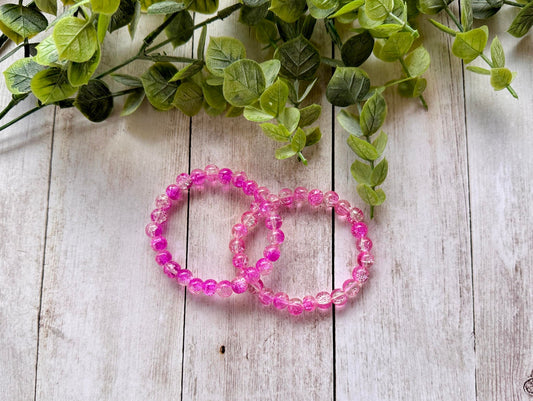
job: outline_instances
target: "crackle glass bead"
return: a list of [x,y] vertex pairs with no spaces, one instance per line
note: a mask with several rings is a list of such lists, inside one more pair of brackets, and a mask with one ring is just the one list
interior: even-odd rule
[[361,238],[366,236],[368,232],[368,228],[366,224],[362,222],[356,222],[352,224],[351,231],[352,235],[356,238]]
[[260,274],[258,270],[254,267],[247,267],[244,272],[244,276],[247,282],[252,284],[257,282],[260,278]]
[[301,315],[304,310],[304,306],[303,308],[302,301],[298,298],[292,298],[291,300],[290,298],[287,308],[288,311],[291,315],[296,316]]
[[280,204],[281,204],[280,199],[278,195],[273,193],[269,193],[266,198],[267,201],[273,205],[275,209],[279,208]]
[[247,291],[248,287],[248,284],[244,276],[238,276],[232,280],[231,284],[233,291],[237,294],[241,294]]
[[207,179],[212,182],[216,181],[218,179],[219,169],[216,165],[214,165],[210,164],[205,167],[205,171],[207,175]]
[[270,305],[273,301],[274,297],[274,293],[270,289],[266,288],[268,289],[264,289],[258,294],[258,298],[261,303],[266,306]]
[[257,217],[251,212],[245,212],[241,217],[241,221],[247,228],[251,228],[255,226],[257,223]]
[[256,267],[262,275],[267,275],[271,273],[273,266],[271,262],[269,260],[265,258],[260,258],[256,263]]
[[166,210],[167,210],[171,207],[172,203],[170,198],[165,194],[161,194],[156,198],[155,203],[157,209]]
[[265,225],[267,229],[271,230],[278,229],[281,227],[282,223],[282,219],[279,215],[275,214],[272,214],[265,219]]
[[297,203],[302,203],[307,200],[308,192],[306,188],[304,187],[296,187],[294,190],[294,201]]
[[251,180],[249,180],[245,182],[242,187],[243,192],[247,195],[253,195],[253,194],[258,187],[258,185],[255,181]]
[[179,269],[177,275],[177,279],[178,283],[184,286],[188,285],[193,276],[191,271],[187,269]]
[[242,238],[247,235],[248,231],[247,227],[244,224],[238,223],[232,227],[232,234],[234,238]]
[[335,212],[340,216],[347,216],[351,207],[349,202],[345,200],[340,200],[335,207]]
[[350,298],[353,298],[359,293],[360,289],[359,283],[356,280],[352,279],[347,279],[343,284],[343,290],[346,295]]
[[308,201],[310,205],[315,206],[319,206],[322,202],[324,197],[322,191],[318,189],[313,189],[309,191],[308,196]]
[[197,278],[194,278],[190,280],[188,286],[188,291],[192,294],[198,294],[202,292],[203,290],[203,282],[201,279]]
[[169,198],[173,200],[177,200],[180,198],[181,192],[178,186],[174,184],[170,184],[166,189],[166,193]]
[[352,207],[349,211],[348,218],[349,222],[352,223],[359,222],[357,221],[362,221],[364,218],[364,214],[360,209],[356,207]]
[[361,237],[363,238],[356,238],[355,244],[358,251],[363,252],[369,252],[372,248],[373,244],[371,240],[370,239],[366,237]]
[[263,282],[261,280],[257,280],[257,282],[253,283],[249,283],[248,290],[252,295],[258,294],[263,290],[264,286]]
[[305,296],[302,301],[302,303],[304,310],[310,312],[314,311],[317,307],[317,302],[314,296]]
[[145,232],[149,237],[154,238],[152,237],[157,237],[162,235],[162,230],[161,226],[153,222],[150,223],[149,222],[145,228]]
[[191,171],[190,177],[193,184],[199,186],[203,185],[207,178],[207,175],[205,171],[200,169],[195,169]]
[[249,210],[252,214],[257,215],[260,211],[261,210],[260,207],[261,206],[260,203],[253,201],[255,202],[251,202]]
[[248,262],[248,256],[244,253],[237,253],[233,255],[232,261],[233,265],[235,268],[242,269],[247,266]]
[[320,309],[328,309],[331,305],[331,296],[329,292],[323,291],[319,293],[316,295],[317,307]]
[[181,266],[177,263],[173,261],[169,261],[163,266],[163,270],[166,275],[171,278],[175,278],[176,277],[178,272],[181,268]]
[[224,298],[231,296],[233,292],[232,285],[228,280],[223,280],[219,282],[218,282],[216,286],[216,294]]
[[242,172],[236,172],[232,177],[231,181],[234,186],[238,188],[242,188],[244,183],[247,181],[247,177],[246,173],[241,171]]
[[160,251],[164,250],[167,246],[167,241],[164,237],[160,236],[152,238],[151,242],[151,246],[154,251]]
[[151,220],[155,223],[159,225],[167,221],[168,217],[168,212],[164,210],[158,209],[156,209],[152,211],[151,216]]
[[335,207],[337,203],[339,200],[339,196],[336,192],[332,191],[329,191],[324,194],[324,203],[327,208]]
[[353,271],[352,275],[355,280],[359,283],[362,284],[368,280],[369,278],[369,273],[367,269],[363,267],[357,266]]
[[259,203],[267,201],[267,196],[270,192],[269,189],[263,186],[264,187],[258,187],[254,192],[254,199]]
[[342,306],[346,304],[347,300],[347,295],[340,289],[335,289],[331,294],[331,301],[334,305],[338,306]]
[[289,206],[293,203],[294,199],[292,190],[287,188],[283,188],[285,189],[280,190],[279,195],[280,203],[285,206]]
[[267,239],[270,245],[278,245],[284,242],[285,237],[283,231],[279,230],[272,230],[274,231],[270,231],[267,235]]
[[230,251],[234,254],[241,253],[245,250],[245,245],[243,240],[239,238],[235,238],[230,241],[229,246]]
[[273,303],[274,307],[281,310],[286,308],[287,307],[289,302],[289,298],[287,294],[283,292],[279,292],[274,295]]
[[374,256],[371,254],[367,252],[359,252],[357,260],[359,265],[363,267],[368,269],[370,267],[374,264]]
[[171,261],[172,257],[172,256],[169,251],[164,250],[163,251],[159,251],[156,255],[155,259],[158,264],[162,266],[168,262]]
[[227,168],[224,168],[219,170],[218,177],[219,182],[225,185],[230,183],[232,178],[233,173],[231,169]]
[[209,296],[213,296],[216,292],[217,287],[217,283],[216,281],[212,279],[207,279],[209,280],[205,280],[203,284],[203,291],[205,295]]
[[273,262],[278,260],[281,254],[279,249],[277,246],[273,245],[268,245],[264,250],[263,254],[266,259]]
[[176,179],[176,183],[180,190],[187,190],[191,187],[192,183],[192,181],[190,177],[187,173],[181,173]]
[[275,211],[276,209],[275,205],[270,202],[266,201],[265,202],[261,202],[260,207],[260,212],[263,214],[267,214]]

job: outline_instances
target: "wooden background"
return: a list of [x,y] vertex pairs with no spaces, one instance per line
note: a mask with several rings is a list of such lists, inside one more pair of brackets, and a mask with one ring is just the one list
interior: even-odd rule
[[[421,22],[433,65],[427,74],[429,113],[415,101],[405,101],[392,90],[387,92],[390,173],[384,187],[389,198],[370,225],[377,260],[369,284],[358,299],[335,313],[319,313],[297,318],[262,307],[249,295],[221,300],[189,295],[157,269],[143,231],[155,198],[179,173],[210,164],[248,171],[257,181],[275,190],[300,185],[338,191],[344,198],[359,202],[348,168],[355,157],[345,143],[347,134],[335,122],[335,112],[321,95],[325,88],[315,91],[313,98],[324,106],[320,122],[325,138],[309,152],[310,166],[273,159],[274,144],[262,135],[256,125],[243,120],[198,116],[190,119],[177,112],[156,112],[146,102],[136,114],[120,119],[121,99],[108,122],[92,125],[77,110],[46,109],[0,133],[0,388],[3,400],[409,400],[533,400],[522,388],[533,370],[533,293],[532,246],[533,106],[532,35],[517,41],[504,32],[516,10],[505,10],[490,23],[491,32],[498,32],[507,52],[508,66],[519,74],[513,85],[521,97],[517,102],[506,91],[495,93],[486,78],[466,71],[459,60],[450,55],[451,39]],[[283,224],[287,239],[277,270],[264,281],[295,295],[341,285],[354,261],[354,247],[347,228],[338,224],[332,228],[330,215],[290,216]],[[207,191],[173,216],[169,229],[170,248],[178,261],[203,277],[223,278],[231,274],[228,230],[248,204],[238,195],[215,196]],[[105,45],[102,70],[134,53],[126,33],[114,33]],[[377,83],[393,78],[392,66],[368,60]],[[209,36],[236,35],[232,20],[210,25]],[[322,31],[312,39],[327,52],[332,48]],[[265,240],[259,235],[253,237],[252,255],[258,255]],[[9,94],[1,82],[0,105],[8,104]],[[148,66],[140,62],[123,70],[137,73]],[[191,55],[192,47],[183,47],[176,54]],[[248,37],[246,29],[236,34]]]

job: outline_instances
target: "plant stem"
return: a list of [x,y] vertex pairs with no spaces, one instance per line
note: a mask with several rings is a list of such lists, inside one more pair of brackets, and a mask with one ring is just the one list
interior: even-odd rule
[[0,62],[4,61],[5,60],[10,57],[10,56],[14,54],[24,46],[24,44],[20,44],[4,55],[5,56],[0,57]]
[[307,160],[300,151],[300,152],[297,153],[298,157],[299,160],[306,166],[308,165],[308,161]]
[[[411,78],[407,65],[405,63],[404,59],[400,57],[399,59],[400,65],[401,63],[402,68],[407,76],[407,77]],[[426,110],[427,111],[428,110],[428,106],[423,95],[419,95],[418,97],[420,100],[423,106]]]
[[121,90],[123,91],[113,92],[111,96],[112,97],[118,97],[126,95],[134,92],[139,90],[139,88],[129,88],[131,89]]
[[170,56],[158,54],[154,54],[156,55],[142,55],[137,57],[138,60],[148,60],[158,62],[171,62],[190,63],[197,62],[203,60],[185,57],[171,56]]
[[324,23],[328,34],[333,42],[337,47],[340,51],[341,49],[343,44],[339,34],[338,33],[333,21],[330,19],[324,19]]
[[321,57],[321,63],[333,67],[344,67],[344,63],[340,60],[332,59],[334,58],[325,57]]
[[461,32],[464,32],[464,29],[462,25],[457,18],[452,12],[449,8],[445,1],[444,3],[445,3],[444,9],[445,11],[449,16]]
[[7,128],[26,117],[45,107],[49,105],[41,105],[33,108],[5,124],[1,126],[0,127],[0,131],[2,131]]
[[389,12],[389,16],[400,24],[401,24],[404,29],[405,29],[410,33],[416,38],[417,38],[420,36],[417,30],[414,29],[408,24],[400,18],[393,13],[391,12]]
[[523,4],[522,4],[507,0],[504,0],[504,4],[510,5],[511,6],[518,7],[522,8],[526,6]]
[[9,41],[9,37],[8,39],[7,35],[3,34],[1,35],[0,36],[0,48],[7,42]]
[[120,64],[102,73],[95,77],[95,79],[99,79],[114,72],[115,71],[136,60],[138,59],[139,55],[137,55],[135,56],[130,58],[126,60]]

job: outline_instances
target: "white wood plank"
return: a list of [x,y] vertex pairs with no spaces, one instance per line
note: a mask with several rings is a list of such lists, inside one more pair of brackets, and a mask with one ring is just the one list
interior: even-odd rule
[[[237,400],[241,399],[326,400],[333,398],[333,373],[332,320],[330,315],[321,316],[316,314],[296,320],[287,313],[262,307],[250,294],[228,299],[209,299],[187,294],[184,357],[183,400]],[[301,185],[329,189],[331,185],[331,114],[326,99],[315,97],[325,108],[319,123],[324,130],[324,138],[318,147],[309,152],[309,166],[305,167],[294,160],[278,161],[274,158],[275,144],[262,134],[257,124],[247,122],[242,118],[229,120],[224,117],[213,118],[203,115],[193,118],[191,146],[191,168],[201,168],[210,163],[245,171],[258,182],[274,190]],[[283,224],[286,240],[281,257],[272,276],[264,278],[266,283],[295,296],[303,296],[308,291],[331,287],[331,217],[326,215],[297,215],[289,214]],[[234,191],[224,196],[206,191],[205,195],[191,197],[189,228],[189,263],[191,270],[205,278],[210,277],[220,280],[234,274],[228,245],[232,226],[248,206],[250,201]],[[233,16],[231,20],[210,27],[207,35],[216,36],[222,35],[246,38],[248,33],[241,26],[236,33]],[[261,228],[248,241],[251,260],[255,263],[266,243],[264,236],[266,229]],[[329,48],[329,42],[323,32],[317,32],[314,41]],[[247,49],[250,57],[258,56],[251,51],[256,45],[253,39]],[[220,353],[220,346],[225,346],[225,354]]]
[[[469,226],[468,221],[468,193],[461,65],[451,54],[449,39],[425,23],[420,28],[425,34],[424,44],[432,56],[432,66],[427,74],[428,88],[424,94],[430,109],[426,113],[417,99],[409,100],[400,97],[395,89],[387,91],[388,115],[384,130],[390,136],[385,156],[389,161],[389,175],[383,187],[388,197],[384,206],[377,208],[375,219],[371,221],[369,234],[374,243],[375,264],[370,279],[358,300],[336,315],[337,400],[471,400],[475,399],[474,372],[474,353]],[[349,168],[355,157],[346,144],[347,133],[336,124],[335,161],[335,186],[339,192],[360,204]],[[337,225],[335,245],[335,277],[338,288],[349,275],[349,270],[356,263],[357,253],[349,230]],[[374,85],[395,78],[390,73],[390,66],[374,60],[369,62]]]
[[489,84],[489,78],[466,72],[466,102],[471,201],[473,266],[474,272],[477,392],[479,400],[530,400],[522,386],[533,371],[533,273],[531,268],[533,257],[531,252],[533,215],[531,205],[533,198],[533,163],[531,156],[533,149],[533,140],[531,136],[533,97],[533,74],[529,57],[533,52],[531,33],[523,39],[516,39],[505,32],[517,11],[514,7],[506,7],[489,26],[490,32],[497,33],[506,51],[507,67],[519,73],[513,85],[519,96],[519,100],[514,100],[507,91],[494,92]]
[[[182,357],[183,291],[157,268],[144,231],[154,200],[175,178],[176,171],[187,167],[188,137],[189,118],[175,112],[158,112],[145,103],[137,113],[127,118],[118,115],[123,100],[119,100],[115,111],[109,120],[101,124],[91,124],[75,109],[58,112],[53,154],[50,208],[45,266],[37,388],[37,400],[93,400],[100,399],[129,400],[161,400],[179,397]],[[116,64],[134,52],[144,35],[156,25],[143,16],[143,28],[132,46],[127,32],[114,33],[105,43],[102,69]],[[170,248],[177,256],[184,253],[186,232],[180,229],[186,223],[186,207],[172,216],[168,233]],[[124,71],[137,74],[148,68],[149,64],[140,62]]]
[[[48,189],[48,181],[54,109],[50,108],[44,112],[30,116],[0,133],[0,332],[1,343],[0,352],[0,386],[3,399],[10,400],[32,399],[34,392],[36,355],[37,349],[37,324],[40,296]],[[34,106],[36,99],[32,97],[13,109],[1,120],[0,125],[4,124],[25,112]],[[11,95],[5,87],[3,75],[0,79],[0,108],[4,108],[11,99]],[[20,53],[0,63],[0,70],[4,70],[23,53]],[[13,48],[12,44],[3,46],[2,55]]]

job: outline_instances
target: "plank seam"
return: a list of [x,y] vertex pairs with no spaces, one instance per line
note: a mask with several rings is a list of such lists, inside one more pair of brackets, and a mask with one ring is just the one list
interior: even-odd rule
[[[336,320],[335,307],[333,305],[332,310],[332,346],[333,356],[332,360],[333,368],[333,375],[332,379],[333,383],[333,401],[337,400],[337,393],[336,382],[337,380],[336,373]],[[331,152],[331,180],[332,190],[335,191],[335,106],[331,105],[331,133],[332,138],[331,143],[332,143]],[[332,267],[332,290],[335,290],[335,214],[333,209],[331,213],[332,223],[332,261],[331,265]],[[331,42],[331,56],[333,60],[335,57],[335,46],[333,42]]]

